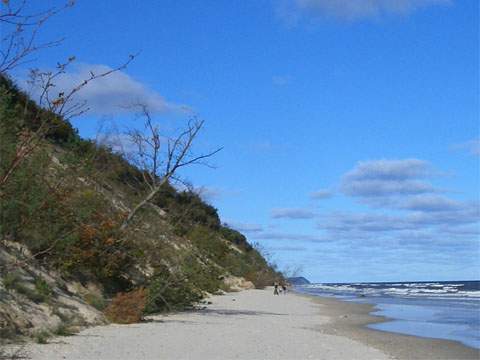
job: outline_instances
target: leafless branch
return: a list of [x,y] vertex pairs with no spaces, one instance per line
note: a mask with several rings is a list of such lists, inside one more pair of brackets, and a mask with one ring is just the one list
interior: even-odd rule
[[56,80],[66,73],[69,67],[76,59],[73,55],[62,63],[58,63],[54,71],[41,71],[38,69],[31,69],[28,82],[31,87],[38,90],[39,95],[37,101],[40,106],[65,119],[69,120],[82,114],[89,110],[86,102],[78,102],[75,98],[79,91],[86,87],[91,82],[101,78],[107,77],[112,74],[124,70],[135,59],[138,54],[128,56],[128,60],[116,67],[103,72],[97,73],[90,71],[88,76],[75,85],[73,88],[56,93],[54,92]]
[[223,149],[219,148],[213,151],[199,155],[194,155],[192,147],[195,140],[204,125],[204,121],[200,121],[195,118],[189,121],[185,130],[181,131],[180,134],[172,138],[163,136],[160,131],[160,127],[154,123],[150,112],[145,104],[135,104],[139,109],[139,114],[144,119],[145,131],[134,130],[127,133],[131,142],[137,149],[136,153],[129,157],[142,171],[143,178],[148,188],[148,193],[135,205],[126,218],[121,228],[125,229],[138,211],[151,201],[164,185],[173,179],[179,178],[175,175],[179,169],[188,166],[196,164],[209,166],[207,160]]
[[[55,82],[61,75],[65,73],[69,65],[75,61],[75,57],[70,57],[65,63],[58,63],[55,71],[42,72],[37,69],[31,69],[29,83],[30,85],[39,89],[38,107],[34,114],[34,122],[38,123],[37,129],[32,130],[24,130],[21,139],[17,145],[17,149],[15,155],[5,170],[0,176],[0,198],[2,195],[2,188],[17,168],[35,149],[48,132],[56,126],[51,120],[55,116],[63,118],[65,120],[69,120],[86,112],[88,109],[86,102],[75,102],[75,95],[91,82],[97,79],[106,77],[115,72],[123,70],[135,59],[136,55],[130,55],[127,61],[119,66],[97,74],[90,72],[90,76],[80,82],[70,90],[53,95],[53,91],[55,87]],[[28,101],[25,102],[24,117],[28,114],[27,108],[29,105]],[[43,109],[50,110],[48,116],[42,113]],[[24,123],[27,119],[23,119]]]
[[0,24],[2,27],[2,35],[0,39],[0,73],[4,75],[13,69],[30,61],[31,61],[31,55],[41,50],[59,45],[63,40],[63,38],[44,42],[37,42],[39,32],[47,21],[62,11],[73,6],[75,1],[69,1],[60,7],[52,7],[36,13],[28,11],[27,0],[19,1],[15,1],[3,0],[0,15]]

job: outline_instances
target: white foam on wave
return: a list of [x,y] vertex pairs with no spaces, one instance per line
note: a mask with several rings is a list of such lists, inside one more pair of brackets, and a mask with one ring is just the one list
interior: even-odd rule
[[[304,287],[317,290],[317,291],[337,295],[351,295],[384,296],[417,297],[425,297],[453,299],[452,298],[476,299],[480,298],[480,291],[476,290],[465,290],[461,291],[460,288],[464,286],[463,284],[454,284],[450,283],[442,284],[432,282],[430,283],[403,283],[381,284],[356,283],[354,284],[311,284]],[[390,287],[380,288],[381,285]]]
[[480,298],[480,291],[460,291],[456,293],[456,295],[469,297]]
[[353,287],[348,285],[334,285],[314,284],[310,284],[312,285],[307,285],[304,287],[309,288],[318,289],[328,291],[337,291],[341,292],[344,291],[353,292],[357,290]]

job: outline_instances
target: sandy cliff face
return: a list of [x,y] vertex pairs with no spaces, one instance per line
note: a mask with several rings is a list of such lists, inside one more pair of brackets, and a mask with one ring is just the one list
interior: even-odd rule
[[238,277],[230,275],[224,278],[223,281],[226,286],[228,286],[231,291],[237,291],[253,289],[255,288],[255,285],[250,281],[246,280],[242,277]]
[[40,331],[57,332],[61,329],[66,328],[73,330],[81,327],[106,323],[105,318],[101,312],[83,300],[81,296],[89,293],[88,289],[78,284],[68,283],[57,274],[47,271],[41,266],[29,264],[29,254],[27,250],[14,243],[3,242],[0,246],[0,338],[12,338],[19,335],[33,336]]
[[[48,271],[37,263],[32,263],[29,251],[17,243],[3,241],[0,248],[0,337],[4,339],[26,336],[31,337],[41,332],[56,333],[65,329],[69,331],[75,331],[87,326],[107,324],[104,314],[98,309],[99,305],[94,299],[103,299],[102,289],[96,284],[90,283],[84,285],[77,281],[67,281],[55,272]],[[253,283],[242,278],[228,274],[222,278],[223,283],[228,291],[238,291],[255,288]]]

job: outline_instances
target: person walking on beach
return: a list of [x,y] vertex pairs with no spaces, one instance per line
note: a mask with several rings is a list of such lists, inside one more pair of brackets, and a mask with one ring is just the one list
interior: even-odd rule
[[279,293],[278,289],[279,285],[278,282],[274,282],[274,295],[279,295]]
[[286,285],[284,284],[282,284],[282,286],[283,294],[286,295],[287,289]]

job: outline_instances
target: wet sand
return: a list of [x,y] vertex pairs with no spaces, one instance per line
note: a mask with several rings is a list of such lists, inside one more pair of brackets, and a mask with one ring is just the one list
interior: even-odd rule
[[439,339],[423,338],[413,336],[381,331],[367,328],[365,325],[387,321],[387,318],[381,316],[369,315],[374,310],[374,306],[369,304],[362,304],[346,302],[331,298],[306,295],[303,294],[298,296],[304,296],[319,305],[321,313],[327,313],[330,319],[329,324],[320,324],[316,329],[325,334],[330,334],[348,337],[350,339],[358,341],[368,346],[378,349],[396,359],[480,359],[480,350],[469,347],[464,345],[459,342]]

